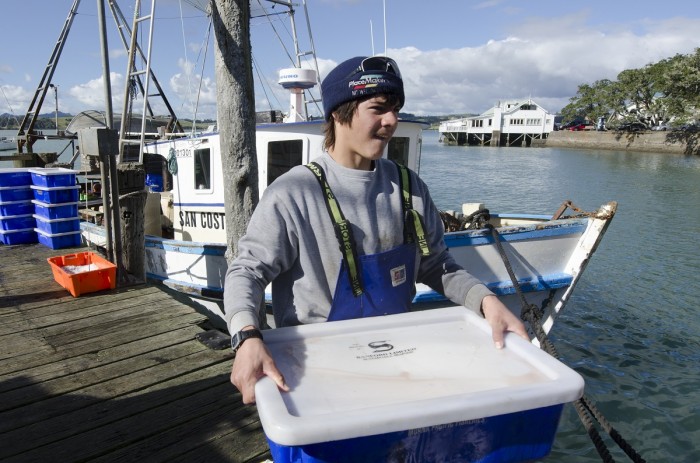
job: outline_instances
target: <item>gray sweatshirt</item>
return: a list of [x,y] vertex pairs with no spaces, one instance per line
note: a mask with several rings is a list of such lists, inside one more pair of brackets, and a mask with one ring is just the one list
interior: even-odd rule
[[[268,284],[272,281],[272,304],[276,327],[322,322],[327,321],[342,259],[335,233],[318,181],[305,166],[297,166],[279,178],[266,189],[252,217],[245,235],[238,243],[238,255],[229,265],[225,279],[224,298],[225,317],[232,334],[247,325],[264,326],[258,319],[258,310]],[[315,160],[325,171],[328,183],[353,231],[358,255],[374,254],[390,250],[404,242],[401,193],[397,168],[393,162],[383,159],[377,160],[373,171],[355,170],[338,165],[327,153]],[[483,297],[492,293],[478,280],[455,263],[443,240],[443,225],[426,185],[415,173],[410,171],[414,210],[422,215],[431,254],[422,258],[416,248],[417,270],[416,281],[424,283],[453,301],[478,313]]]

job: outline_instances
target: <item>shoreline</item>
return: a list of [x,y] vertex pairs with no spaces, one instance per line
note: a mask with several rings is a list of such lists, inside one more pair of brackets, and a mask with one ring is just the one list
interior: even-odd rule
[[577,148],[588,149],[616,150],[673,154],[689,156],[694,155],[700,155],[700,133],[694,132],[642,132],[636,133],[607,131],[603,132],[595,131],[573,131],[564,130],[551,132],[543,146],[550,147]]

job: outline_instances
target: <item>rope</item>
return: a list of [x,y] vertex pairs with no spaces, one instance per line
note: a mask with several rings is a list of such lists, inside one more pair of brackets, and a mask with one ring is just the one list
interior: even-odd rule
[[[590,401],[586,395],[575,401],[574,405],[579,417],[596,449],[605,463],[614,463],[614,460],[594,425],[591,416],[595,418],[601,426],[634,463],[645,463],[645,461],[610,424],[600,412]],[[488,224],[484,227],[491,231],[495,244],[513,284],[522,306],[521,318],[528,323],[539,342],[542,349],[554,357],[559,358],[556,348],[542,328],[540,321],[544,312],[534,304],[529,304],[526,300],[501,242],[499,233],[493,225]]]
[[446,231],[449,232],[469,230],[476,230],[486,228],[490,219],[490,214],[488,209],[479,209],[473,213],[459,218],[445,211],[439,211],[439,213]]

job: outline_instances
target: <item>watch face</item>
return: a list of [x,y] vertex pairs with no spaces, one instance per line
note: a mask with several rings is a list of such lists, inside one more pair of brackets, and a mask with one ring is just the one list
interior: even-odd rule
[[252,330],[241,331],[237,332],[232,338],[231,343],[234,354],[246,339],[252,338],[256,338],[263,339],[262,333],[256,329],[250,329]]

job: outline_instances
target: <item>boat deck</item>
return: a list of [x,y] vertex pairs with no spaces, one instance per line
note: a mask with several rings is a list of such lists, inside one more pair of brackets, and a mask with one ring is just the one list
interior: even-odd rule
[[53,250],[38,245],[0,246],[0,439],[0,461],[150,461],[262,462],[271,457],[255,407],[242,405],[239,392],[229,383],[231,350],[211,350],[195,339],[195,335],[206,330],[206,318],[195,311],[181,295],[161,286],[143,285],[88,294],[74,298],[54,280],[46,257],[70,254],[78,249]]

